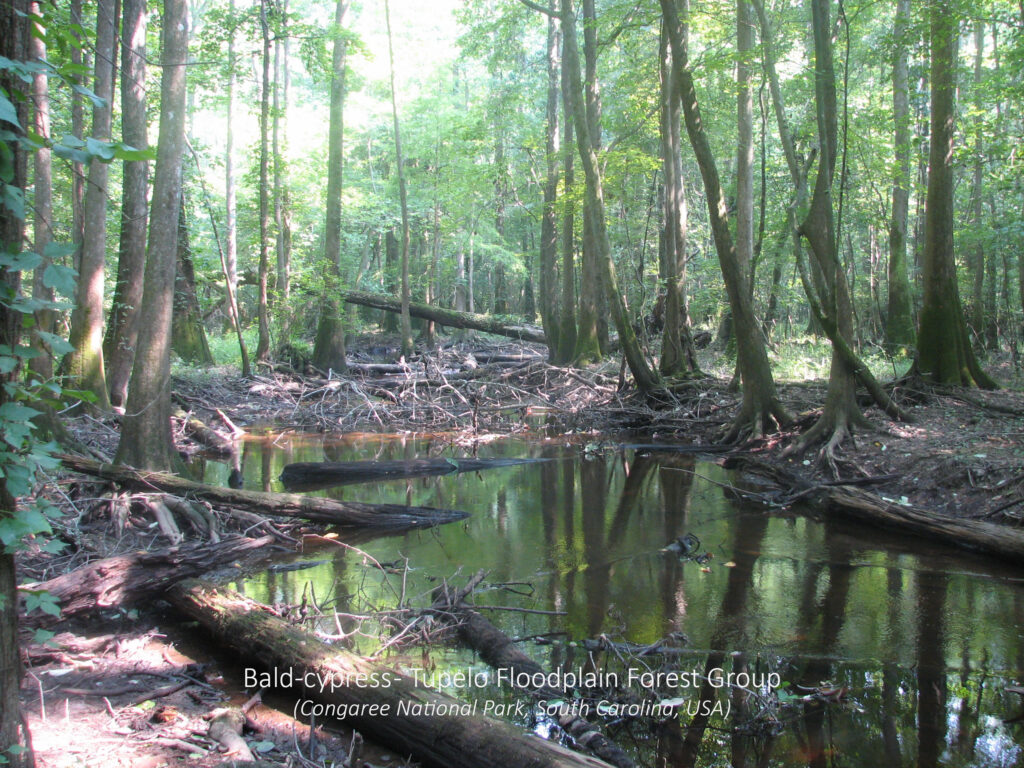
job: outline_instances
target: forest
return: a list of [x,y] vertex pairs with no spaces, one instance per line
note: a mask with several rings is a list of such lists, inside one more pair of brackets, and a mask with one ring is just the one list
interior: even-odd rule
[[1024,5],[1000,0],[739,0],[691,4],[690,0],[0,0],[0,765],[534,765],[538,766],[1013,765],[1024,759],[1024,588],[1024,368]]

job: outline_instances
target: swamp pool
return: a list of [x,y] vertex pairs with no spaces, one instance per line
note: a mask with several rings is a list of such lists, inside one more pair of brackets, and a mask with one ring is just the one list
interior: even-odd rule
[[[567,694],[561,705],[588,714],[642,766],[1024,766],[1024,570],[941,545],[832,520],[820,520],[739,500],[727,470],[692,455],[573,443],[565,438],[504,438],[461,449],[445,436],[363,434],[341,437],[278,433],[244,441],[239,470],[244,488],[281,491],[278,477],[287,462],[432,458],[529,458],[543,461],[476,472],[342,486],[316,492],[336,499],[409,504],[463,510],[471,517],[445,526],[395,535],[339,537],[361,551],[339,547],[310,550],[299,558],[322,563],[302,570],[270,569],[233,586],[264,603],[313,602],[331,616],[319,629],[361,653],[371,654],[392,636],[377,620],[357,618],[404,604],[424,608],[441,582],[462,586],[481,568],[488,574],[472,600],[487,617],[548,671],[588,678],[592,687]],[[464,700],[508,711],[523,728],[545,733],[554,723],[523,694],[510,692],[483,661],[454,645],[396,646],[383,658]],[[208,460],[203,471],[206,482],[227,484],[230,466]],[[687,554],[665,551],[666,544],[685,536]]]

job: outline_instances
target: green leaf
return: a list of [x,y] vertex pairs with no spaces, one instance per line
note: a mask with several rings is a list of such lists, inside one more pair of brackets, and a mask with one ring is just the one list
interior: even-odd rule
[[16,108],[4,93],[0,91],[0,120],[10,123],[20,128],[21,126],[18,117]]
[[108,162],[114,159],[115,153],[114,147],[111,143],[98,140],[91,137],[86,139],[86,150],[90,155],[99,159],[104,162]]
[[76,284],[75,280],[77,273],[74,269],[58,264],[52,263],[45,269],[43,277],[43,282],[46,287],[54,289],[57,293],[70,298],[74,296]]
[[0,253],[0,266],[6,267],[11,271],[26,271],[36,268],[42,261],[42,257],[38,254],[28,251],[24,251],[18,254]]
[[55,356],[62,356],[74,351],[74,346],[69,343],[65,338],[59,335],[42,331],[37,331],[36,334],[40,340],[48,346]]
[[56,241],[50,241],[43,247],[43,255],[51,260],[55,260],[72,255],[77,251],[78,247],[76,244]]
[[19,403],[9,403],[0,404],[0,421],[12,422],[15,421],[28,421],[41,413],[34,409]]
[[89,154],[80,149],[73,148],[57,143],[52,148],[55,155],[60,158],[74,162],[85,164],[89,162],[91,158]]
[[0,358],[0,375],[8,374],[15,370],[19,362],[20,362],[18,358],[5,355],[1,355]]
[[138,149],[121,142],[119,142],[113,145],[114,155],[117,159],[130,162],[139,161],[150,161],[156,159],[155,148],[143,149]]
[[0,201],[16,218],[24,220],[24,198],[23,191],[19,188],[9,184],[4,184],[0,196]]
[[102,108],[106,106],[106,101],[98,96],[91,90],[79,84],[72,83],[72,88],[75,92],[88,98],[96,108]]
[[59,604],[55,596],[47,591],[43,590],[23,590],[22,593],[25,597],[26,613],[30,613],[37,609],[56,617],[60,617],[61,611]]

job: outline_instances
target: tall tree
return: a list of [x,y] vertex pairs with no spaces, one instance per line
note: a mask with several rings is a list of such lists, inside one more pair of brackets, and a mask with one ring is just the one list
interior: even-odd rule
[[183,361],[200,365],[213,365],[214,361],[209,347],[203,322],[202,313],[196,290],[195,269],[191,251],[188,225],[186,197],[183,190],[179,207],[174,297],[172,318],[171,349]]
[[332,35],[333,41],[328,150],[328,172],[325,220],[325,258],[327,270],[313,355],[313,363],[324,370],[345,371],[346,365],[345,332],[339,294],[341,287],[341,224],[343,169],[345,80],[347,43],[343,25],[349,0],[337,0]]
[[270,342],[268,295],[270,236],[269,207],[270,183],[269,179],[270,151],[270,101],[271,35],[268,14],[268,4],[272,0],[260,0],[259,15],[262,44],[262,62],[260,120],[259,179],[259,255],[258,278],[258,343],[254,354],[256,362],[264,362],[269,358]]
[[[99,409],[109,410],[110,406],[103,358],[104,274],[106,255],[106,222],[109,164],[97,153],[90,162],[84,207],[83,236],[79,262],[79,279],[71,321],[69,340],[74,349],[64,360],[63,368],[78,388],[91,392]],[[115,0],[98,0],[96,11],[96,31],[94,81],[94,93],[98,97],[93,106],[92,140],[108,143],[111,139],[113,83],[117,20],[115,16]]]
[[237,77],[236,68],[237,64],[236,43],[235,39],[237,26],[235,11],[235,0],[229,0],[229,19],[226,94],[226,126],[224,164],[225,170],[225,269],[229,295],[236,292],[238,286],[237,263],[237,194],[234,167],[234,97]]
[[413,353],[413,342],[411,328],[411,319],[409,311],[410,289],[409,261],[410,257],[410,228],[406,181],[402,148],[396,90],[392,31],[390,15],[389,0],[385,0],[384,6],[388,40],[388,48],[390,71],[390,86],[393,119],[397,177],[398,181],[402,231],[400,268],[401,274],[401,352],[407,361]]
[[[111,402],[119,407],[125,404],[138,333],[137,318],[142,294],[145,263],[147,218],[148,163],[144,160],[125,160],[123,168],[121,223],[116,284],[104,345]],[[121,121],[123,142],[140,150],[148,148],[146,94],[146,0],[122,0],[121,51]]]
[[[35,151],[33,159],[33,183],[34,193],[33,216],[33,244],[36,253],[42,257],[42,262],[34,271],[32,287],[33,297],[43,302],[53,302],[55,290],[46,283],[46,271],[49,266],[48,247],[53,238],[52,197],[52,171],[51,150],[44,144]],[[53,374],[53,360],[49,347],[40,333],[53,333],[56,322],[56,312],[47,307],[36,310],[32,334],[33,347],[40,353],[29,361],[29,367],[41,377],[48,380]],[[50,139],[50,123],[48,77],[43,69],[33,74],[32,95],[35,134],[46,139]],[[29,57],[36,62],[45,62],[47,55],[41,8],[38,0],[32,0],[30,6],[33,23],[36,29],[29,37]]]
[[734,320],[737,345],[737,358],[742,384],[742,401],[740,410],[726,436],[726,440],[734,440],[745,432],[757,437],[775,425],[788,423],[790,418],[778,398],[763,338],[753,310],[749,285],[737,258],[728,222],[728,205],[701,115],[693,78],[688,66],[687,38],[676,0],[660,0],[665,24],[672,52],[673,77],[679,79],[686,128],[703,180],[713,237]]
[[910,158],[911,150],[909,93],[908,36],[910,16],[910,0],[897,0],[893,34],[894,41],[892,74],[895,166],[889,230],[888,295],[886,321],[886,341],[890,348],[910,347],[915,340],[912,310],[912,296],[907,265],[907,235],[911,174]]
[[559,156],[559,36],[555,18],[549,15],[547,22],[547,45],[546,68],[547,80],[545,126],[545,166],[546,172],[543,190],[543,208],[541,224],[540,253],[540,313],[549,349],[549,358],[554,362],[557,358],[559,318],[558,296],[559,292],[556,265],[558,253],[558,216],[557,207],[559,176],[558,164]]
[[[645,357],[630,323],[622,294],[619,289],[606,225],[602,173],[595,146],[592,141],[587,112],[576,109],[574,116],[577,147],[585,177],[585,202],[592,214],[589,225],[590,233],[598,249],[598,260],[603,288],[608,298],[613,319],[626,360],[639,391],[650,397],[657,397],[664,394],[664,386],[658,374],[652,370]],[[561,20],[564,43],[564,66],[567,70],[574,99],[580,99],[584,93],[581,82],[575,16],[572,0],[560,0]]]
[[182,182],[182,162],[185,145],[186,65],[188,49],[188,10],[186,0],[163,0],[160,122],[142,302],[140,307],[138,341],[116,462],[145,469],[170,470],[176,458],[170,423],[170,367],[171,333]]
[[276,236],[275,246],[277,274],[275,295],[278,301],[287,304],[290,294],[291,268],[291,231],[286,154],[287,146],[287,115],[290,79],[288,62],[290,50],[288,24],[288,0],[280,0],[276,29],[274,51],[273,132],[273,160],[274,216]]
[[956,79],[959,42],[959,17],[945,3],[933,2],[929,5],[929,23],[931,43],[931,105],[929,167],[922,266],[923,297],[918,329],[918,354],[915,366],[917,372],[937,383],[993,388],[997,385],[980,367],[971,345],[959,293],[954,255],[954,174],[953,161]]
[[562,277],[557,362],[565,365],[572,361],[576,351],[577,323],[575,276],[575,204],[572,192],[575,182],[575,131],[574,126],[575,112],[579,107],[576,95],[571,86],[570,76],[565,62],[563,41],[563,59],[561,69],[561,80],[563,121],[561,151],[562,155],[562,186],[563,192],[561,245]]

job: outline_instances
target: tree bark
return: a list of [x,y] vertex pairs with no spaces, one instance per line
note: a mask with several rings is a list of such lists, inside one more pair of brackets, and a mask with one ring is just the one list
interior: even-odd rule
[[349,0],[337,0],[334,17],[328,158],[328,175],[325,220],[325,246],[326,276],[312,362],[323,370],[346,371],[345,333],[340,299],[337,295],[341,288],[341,222],[343,170],[345,80],[347,41],[343,33],[343,24]]
[[915,367],[920,374],[938,383],[993,388],[997,385],[980,367],[971,346],[959,293],[954,255],[954,184],[953,155],[957,53],[959,46],[958,15],[940,4],[933,4],[930,11],[931,53],[931,136],[923,260],[923,299],[918,336],[918,354]]
[[[196,544],[159,550],[138,552],[96,560],[47,581],[23,585],[22,589],[48,591],[61,605],[61,619],[105,609],[126,606],[157,597],[179,581],[202,574],[234,562],[242,555],[272,544],[275,538],[269,535],[257,539],[234,537],[215,544]],[[50,624],[50,617],[31,617],[29,624]]]
[[[124,161],[123,167],[121,223],[115,291],[104,344],[111,401],[114,406],[124,406],[138,337],[138,314],[142,296],[146,254],[148,167],[147,161]],[[146,39],[147,11],[145,0],[122,0],[121,57],[121,115],[123,142],[137,149],[148,149],[146,97]]]
[[170,351],[180,203],[182,198],[182,162],[185,144],[186,64],[188,49],[187,5],[185,0],[164,0],[162,42],[161,113],[144,285],[139,317],[138,340],[116,461],[146,469],[171,469],[177,460],[170,424]]
[[143,472],[130,467],[105,464],[72,456],[61,456],[62,463],[69,469],[102,478],[120,485],[144,491],[158,490],[179,496],[204,499],[218,506],[243,509],[262,514],[290,517],[343,526],[393,530],[427,527],[463,519],[469,516],[466,512],[423,507],[338,501],[327,498],[312,497],[293,494],[247,491],[207,485],[162,472]]
[[[495,317],[434,307],[416,302],[409,302],[410,316],[431,320],[441,325],[461,329],[471,329],[515,339],[545,344],[546,340],[543,330],[532,325],[511,323]],[[396,313],[401,313],[401,300],[387,295],[355,291],[341,291],[339,295],[343,301]]]
[[[558,339],[558,352],[555,362],[562,365],[571,363],[575,354],[577,332],[575,273],[575,205],[572,192],[575,185],[574,150],[574,117],[578,99],[571,86],[568,70],[564,62],[564,38],[561,77],[563,121],[561,150],[563,167],[563,187],[564,191],[561,242],[562,282]],[[552,8],[556,0],[551,0]]]
[[190,245],[185,193],[182,191],[179,209],[178,234],[176,253],[176,273],[174,285],[171,348],[183,361],[200,365],[213,365],[213,359],[207,339],[201,309],[196,292],[195,273]]
[[[175,607],[199,621],[221,641],[259,667],[269,670],[294,670],[297,685],[292,692],[328,705],[378,708],[359,710],[344,720],[357,731],[425,765],[440,768],[477,768],[482,765],[505,765],[526,768],[570,768],[574,766],[608,766],[604,762],[570,752],[557,744],[524,734],[510,724],[476,715],[431,716],[430,711],[459,705],[459,701],[423,687],[412,678],[322,642],[310,634],[273,615],[262,606],[233,592],[193,581],[179,584],[168,595]],[[335,685],[303,685],[301,681],[318,679],[333,681]],[[359,684],[355,681],[382,681],[378,684]],[[417,709],[403,710],[411,704]]]
[[275,248],[277,269],[275,299],[279,305],[287,305],[290,295],[291,267],[291,235],[286,154],[287,150],[287,126],[288,92],[290,83],[288,62],[289,58],[288,0],[280,0],[274,55],[273,132],[274,217],[276,233]]
[[[66,356],[62,367],[78,388],[91,392],[96,397],[95,406],[102,410],[109,410],[110,405],[105,374],[103,350],[104,292],[104,272],[106,256],[106,227],[108,164],[97,157],[91,160],[84,204],[83,232],[78,281],[71,321],[69,340],[75,350]],[[104,101],[93,106],[92,139],[109,143],[111,136],[114,62],[117,23],[114,0],[97,0],[94,94]]]
[[889,231],[888,295],[886,325],[886,341],[891,350],[910,347],[916,342],[913,321],[912,295],[907,266],[907,234],[911,177],[910,156],[911,151],[909,93],[908,42],[907,38],[910,16],[910,0],[897,0],[894,27],[895,46],[893,64],[893,104],[895,159],[895,175],[892,191],[891,215]]
[[[0,546],[0,753],[16,768],[27,768],[35,763],[31,753],[11,754],[7,750],[16,745],[25,747],[30,735],[23,731],[19,700],[22,666],[19,648],[17,599],[17,579],[14,549]],[[14,61],[27,61],[29,54],[29,5],[27,0],[10,0],[0,4],[0,55]],[[16,254],[22,252],[23,222],[7,205],[0,205],[0,252]],[[16,139],[0,139],[6,143],[3,149],[10,162],[9,177],[0,181],[23,193],[27,183],[27,158],[23,145]],[[17,128],[4,122],[5,130],[20,133],[28,124],[28,98],[16,98],[24,86],[9,70],[0,70],[0,86],[10,98],[18,120]],[[14,349],[19,343],[22,327],[22,315],[3,300],[0,304],[0,343]],[[6,477],[0,472],[0,521],[5,522],[17,513],[16,502],[8,489]],[[4,296],[17,297],[21,287],[21,273],[0,267],[0,288]],[[20,369],[0,373],[0,408],[12,399],[7,386],[18,379]]]
[[728,223],[728,206],[700,112],[693,78],[688,68],[685,31],[674,0],[660,0],[672,52],[673,76],[679,78],[687,132],[702,175],[713,237],[736,328],[738,366],[742,381],[742,405],[725,439],[732,440],[748,431],[756,436],[776,425],[789,423],[790,418],[778,398],[761,330],[753,311],[748,282],[738,262]]
[[262,40],[262,66],[260,120],[259,179],[259,239],[258,294],[258,343],[254,354],[256,362],[265,362],[269,359],[270,343],[268,296],[270,236],[269,166],[270,98],[270,66],[271,62],[270,30],[268,16],[268,0],[260,0],[259,17]]
[[393,45],[390,16],[389,1],[385,0],[385,12],[388,40],[388,49],[390,68],[390,81],[396,157],[396,170],[398,182],[402,229],[400,268],[401,281],[400,290],[401,307],[400,316],[401,349],[403,357],[409,359],[414,351],[411,327],[410,306],[411,291],[410,286],[410,227],[404,161],[402,149],[395,80]]
[[560,313],[559,308],[559,289],[556,264],[558,253],[558,222],[557,207],[559,176],[558,163],[559,151],[559,36],[555,18],[549,15],[547,23],[547,91],[545,133],[545,162],[546,172],[543,193],[543,206],[540,241],[540,311],[542,326],[549,341],[549,359],[554,362],[558,356],[557,344]]

